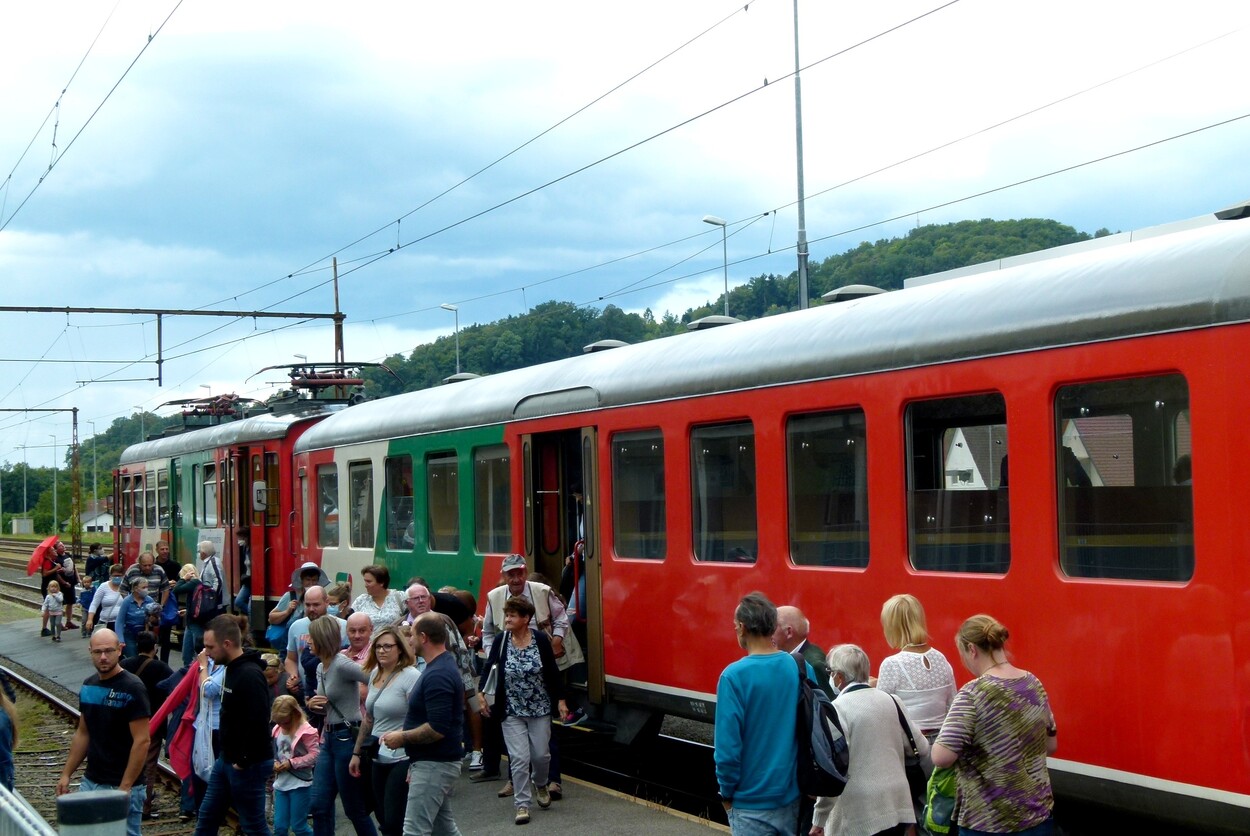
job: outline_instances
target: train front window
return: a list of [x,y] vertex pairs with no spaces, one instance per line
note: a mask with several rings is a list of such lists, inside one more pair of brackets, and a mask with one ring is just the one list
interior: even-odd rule
[[427,492],[427,527],[428,547],[430,551],[455,552],[459,551],[459,508],[458,463],[455,453],[432,454],[426,458]]
[[612,476],[614,544],[616,554],[622,557],[663,560],[667,547],[666,501],[663,436],[658,429],[638,432],[620,433],[612,437]]
[[1066,386],[1056,395],[1056,478],[1059,494],[1060,566],[1069,577],[1164,581],[1188,581],[1194,571],[1192,481],[1192,458],[1188,387],[1180,374]]
[[860,410],[797,416],[787,422],[790,551],[793,562],[798,565],[855,568],[866,568],[869,558],[867,471],[867,457],[864,413]]
[[510,456],[506,444],[475,448],[474,455],[475,548],[478,553],[498,553],[510,551],[511,545],[510,482]]
[[387,458],[385,463],[386,473],[386,526],[387,548],[395,550],[412,550],[415,543],[415,526],[413,512],[413,467],[411,457],[406,455]]
[[1004,574],[1010,566],[1010,524],[1005,400],[999,393],[991,394],[917,402],[907,407],[908,449],[908,493],[911,563],[916,570]]
[[266,472],[265,489],[266,508],[265,515],[265,526],[278,526],[282,520],[280,502],[280,474],[279,457],[277,453],[267,452],[265,456],[265,468]]
[[372,548],[374,544],[374,522],[372,476],[372,462],[351,462],[348,467],[349,483],[350,511],[349,545],[355,548]]
[[316,470],[317,490],[317,545],[322,548],[338,547],[339,543],[339,508],[337,471],[334,464],[318,466]]
[[691,454],[693,547],[696,560],[738,563],[754,563],[757,556],[756,470],[753,427],[750,422],[697,428],[691,432]]

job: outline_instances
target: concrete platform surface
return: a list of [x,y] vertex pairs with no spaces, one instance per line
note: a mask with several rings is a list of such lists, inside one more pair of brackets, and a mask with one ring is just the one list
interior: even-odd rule
[[[452,801],[453,815],[463,834],[537,833],[546,836],[636,836],[688,836],[729,831],[726,827],[694,818],[574,779],[566,779],[563,784],[564,797],[546,810],[531,806],[531,822],[525,830],[514,825],[515,809],[513,799],[496,797],[504,784],[502,780],[473,784],[466,766]],[[76,694],[92,671],[85,640],[77,630],[64,632],[60,645],[39,636],[41,619],[35,617],[0,626],[0,656],[37,672]],[[336,805],[336,833],[351,834],[352,826],[342,814],[341,805]],[[171,657],[171,667],[181,660],[176,651]]]

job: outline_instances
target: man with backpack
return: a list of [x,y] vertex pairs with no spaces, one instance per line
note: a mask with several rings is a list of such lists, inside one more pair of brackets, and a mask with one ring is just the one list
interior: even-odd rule
[[734,627],[738,642],[747,655],[729,665],[722,673],[717,686],[714,759],[720,795],[728,815],[731,832],[738,834],[771,834],[793,836],[798,820],[799,794],[795,771],[799,753],[795,727],[800,684],[794,659],[772,643],[777,621],[777,609],[761,592],[753,592],[742,598],[734,614]]

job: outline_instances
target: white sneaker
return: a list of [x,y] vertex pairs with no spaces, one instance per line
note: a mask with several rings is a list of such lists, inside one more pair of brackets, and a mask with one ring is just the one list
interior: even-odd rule
[[480,771],[483,767],[483,756],[481,750],[476,750],[471,753],[469,760],[469,769],[472,771]]

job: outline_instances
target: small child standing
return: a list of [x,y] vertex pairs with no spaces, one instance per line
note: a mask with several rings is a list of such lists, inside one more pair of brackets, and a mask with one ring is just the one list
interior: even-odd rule
[[88,635],[86,625],[89,613],[90,606],[95,593],[93,579],[89,574],[82,574],[80,577],[80,584],[76,587],[77,595],[77,599],[81,607],[81,635],[85,637]]
[[312,830],[308,823],[313,770],[319,754],[319,734],[308,722],[294,697],[285,694],[275,698],[271,711],[275,752],[273,790],[274,836],[286,836],[289,830],[297,836],[311,836]]
[[60,590],[60,584],[56,581],[50,581],[47,588],[47,594],[41,607],[42,613],[47,616],[53,642],[61,642],[61,635],[62,617],[64,613],[64,598]]

